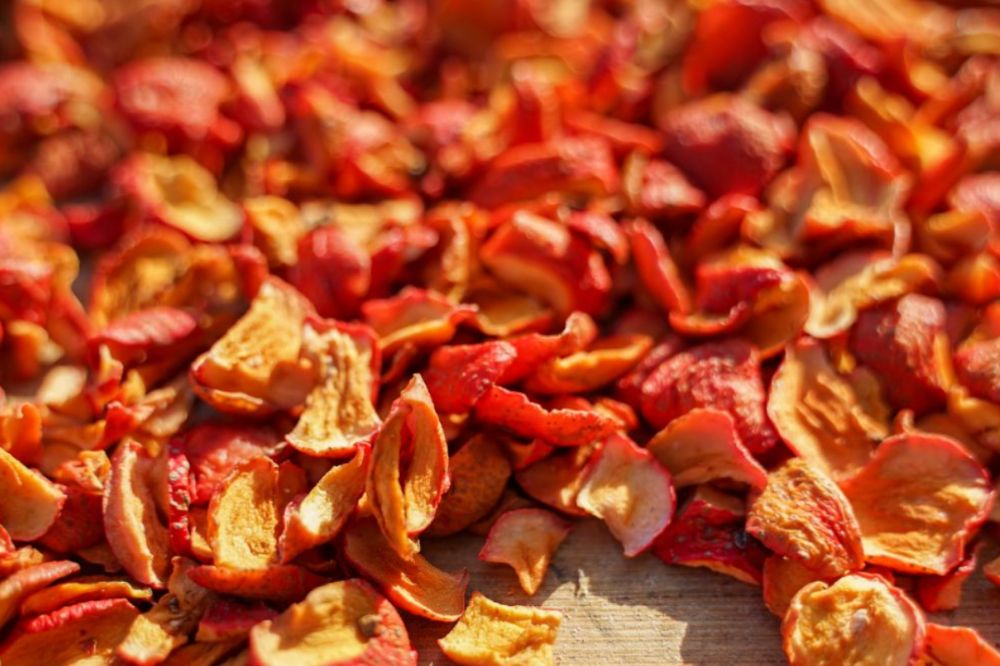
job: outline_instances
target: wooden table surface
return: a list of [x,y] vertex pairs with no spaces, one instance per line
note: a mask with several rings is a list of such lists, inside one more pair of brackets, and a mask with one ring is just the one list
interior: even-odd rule
[[[556,649],[556,663],[563,665],[665,665],[724,666],[777,665],[786,663],[781,652],[778,619],[770,614],[761,603],[759,589],[707,570],[665,565],[650,554],[629,561],[599,521],[580,521],[559,550],[542,587],[531,599],[522,593],[510,567],[485,563],[475,559],[484,539],[470,535],[425,541],[423,553],[436,565],[449,571],[467,567],[471,575],[470,592],[476,589],[498,602],[535,604],[563,611],[564,619]],[[991,585],[978,570],[966,583],[962,605],[957,611],[931,616],[936,623],[975,626],[992,643],[1000,645],[1000,588]],[[420,654],[420,664],[439,666],[451,663],[440,654],[435,641],[452,626],[408,617],[414,645]],[[1000,550],[995,545],[983,551],[979,568]]]

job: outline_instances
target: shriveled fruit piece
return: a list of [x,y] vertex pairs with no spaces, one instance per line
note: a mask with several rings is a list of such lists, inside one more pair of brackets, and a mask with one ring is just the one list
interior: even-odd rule
[[258,570],[240,570],[211,565],[200,565],[188,571],[189,578],[199,585],[218,593],[251,599],[288,603],[300,600],[312,589],[328,581],[324,578],[296,565],[272,565]]
[[702,567],[730,576],[748,584],[757,585],[761,582],[761,570],[767,553],[759,543],[748,536],[743,527],[745,507],[741,499],[723,493],[709,486],[698,486],[694,494],[678,512],[668,527],[653,544],[653,553],[665,563],[694,567]]
[[303,338],[306,349],[317,357],[315,362],[319,369],[320,381],[306,399],[305,407],[295,427],[285,438],[295,449],[312,456],[341,458],[351,455],[359,443],[370,439],[381,423],[373,403],[378,385],[378,374],[381,368],[381,358],[374,332],[365,326],[344,324],[322,320],[310,320],[306,325]]
[[940,575],[946,574],[962,560],[965,545],[985,520],[993,501],[993,491],[987,472],[959,443],[947,437],[912,432],[893,436],[883,442],[865,468],[841,484],[860,525],[866,560],[901,572]]
[[168,590],[149,611],[137,617],[116,650],[116,654],[129,663],[141,666],[148,666],[163,662],[175,648],[186,643],[214,595],[206,589],[194,583],[187,574],[196,565],[193,561],[175,556],[172,561],[173,569],[168,585]]
[[362,519],[348,525],[343,536],[343,554],[347,561],[360,573],[377,584],[391,601],[408,612],[439,622],[450,622],[456,620],[462,613],[468,577],[467,571],[452,574],[439,570],[419,554],[414,554],[411,559],[403,559],[390,547],[374,520]]
[[601,439],[618,430],[620,425],[614,420],[591,410],[563,409],[549,409],[531,400],[523,393],[492,386],[477,403],[474,410],[475,418],[481,422],[501,427],[523,437],[541,439],[558,446],[581,446]]
[[642,285],[664,312],[683,314],[689,313],[692,307],[690,294],[679,273],[660,232],[646,220],[633,220],[626,225],[625,231],[629,239],[636,270]]
[[747,531],[776,553],[800,562],[823,578],[836,577],[862,568],[864,564],[861,535],[857,520],[847,499],[838,487],[827,477],[810,466],[805,460],[795,458],[788,461],[768,475],[767,485],[761,494],[750,504],[746,526]]
[[351,461],[331,467],[303,497],[295,499],[286,506],[284,514],[284,526],[278,543],[282,562],[287,563],[306,550],[330,541],[337,535],[354,510],[365,489],[369,460],[369,448],[360,446]]
[[888,435],[887,410],[878,409],[865,400],[858,386],[834,368],[820,343],[808,338],[802,338],[787,347],[784,359],[772,381],[766,409],[771,421],[789,448],[818,469],[839,480],[857,471],[866,464],[873,451],[873,444]]
[[347,319],[355,316],[363,300],[372,286],[372,259],[364,245],[335,223],[314,228],[298,239],[297,244],[292,250],[297,250],[297,261],[288,269],[288,280],[312,302],[321,316],[339,319]]
[[96,577],[81,577],[67,582],[51,585],[28,596],[21,604],[21,613],[27,615],[46,614],[57,610],[61,607],[87,601],[119,598],[140,601],[150,601],[153,593],[149,588],[138,587],[126,580],[94,576]]
[[77,563],[66,560],[45,562],[20,569],[0,582],[0,629],[18,614],[21,603],[30,595],[44,588],[55,581],[78,572],[80,567]]
[[95,352],[98,346],[105,345],[113,358],[129,366],[137,362],[151,362],[174,356],[180,348],[182,360],[198,330],[198,322],[189,312],[173,307],[155,306],[131,313],[114,321],[90,338],[88,343]]
[[317,370],[300,357],[305,319],[314,312],[311,304],[292,287],[276,278],[270,277],[264,281],[246,313],[206,352],[193,363],[190,373],[192,387],[201,398],[219,410],[236,414],[266,414],[278,409],[290,408],[302,404],[313,386]]
[[408,343],[421,347],[436,347],[450,340],[455,335],[457,324],[473,317],[476,309],[467,305],[455,305],[445,298],[435,293],[407,286],[398,294],[391,298],[366,301],[362,307],[365,322],[379,335],[379,344],[384,354],[390,355]]
[[587,515],[587,512],[578,507],[576,501],[578,493],[588,471],[588,464],[595,451],[595,445],[585,445],[540,460],[518,471],[515,475],[515,480],[529,496],[564,513],[575,515]]
[[449,459],[450,487],[441,500],[432,523],[424,533],[431,536],[444,536],[460,532],[485,516],[497,504],[511,475],[511,466],[500,439],[489,433],[478,433],[471,438]]
[[148,456],[140,444],[132,440],[125,440],[119,444],[112,459],[112,468],[105,488],[103,502],[103,519],[106,538],[115,556],[130,575],[141,583],[157,588],[163,587],[169,569],[168,548],[169,537],[167,528],[159,519],[151,480],[155,461]]
[[259,456],[271,456],[279,451],[281,444],[280,438],[269,428],[257,426],[244,426],[207,422],[199,424],[186,432],[179,443],[190,464],[193,487],[191,501],[194,505],[206,505],[221,487],[233,470],[241,463]]
[[710,409],[697,408],[673,420],[649,441],[646,448],[669,470],[675,487],[684,487],[721,479],[728,479],[747,484],[753,488],[761,489],[767,484],[767,473],[742,445],[732,417],[726,412]]
[[65,499],[56,520],[39,542],[46,547],[60,553],[70,552],[93,546],[104,540],[103,525],[93,517],[101,512],[102,496],[100,492],[86,491],[75,485],[65,486],[59,484],[58,488],[65,494]]
[[555,334],[528,333],[506,340],[515,348],[516,357],[499,380],[500,385],[509,386],[522,381],[539,368],[543,363],[552,358],[571,355],[589,346],[596,338],[598,334],[597,325],[589,315],[579,311],[574,311],[567,316],[562,331]]
[[441,347],[432,353],[424,377],[436,409],[442,414],[458,414],[468,412],[493,384],[501,379],[514,362],[518,354],[517,349],[510,342],[496,340],[472,345],[457,345]]
[[415,375],[394,404],[374,443],[366,490],[366,494],[374,515],[390,546],[406,559],[420,548],[411,538],[426,529],[432,521],[438,506],[449,485],[447,442],[430,396],[420,375]]
[[965,343],[957,351],[954,358],[956,376],[961,382],[974,396],[1000,404],[1000,338]]
[[946,626],[928,622],[926,629],[925,661],[921,661],[921,666],[964,666],[968,665],[985,666],[1000,666],[1000,652],[988,642],[974,629],[966,627]]
[[260,569],[277,562],[278,536],[283,505],[280,494],[278,465],[264,456],[245,461],[237,467],[224,486],[211,501],[208,512],[208,539],[214,555],[214,564],[225,567],[250,570]]
[[925,629],[923,613],[903,592],[879,576],[855,573],[843,577],[831,585],[818,581],[806,585],[794,597],[782,624],[783,648],[791,666],[813,666],[820,664],[851,666],[905,666],[914,662],[923,648]]
[[279,613],[263,602],[247,603],[231,599],[217,597],[210,602],[199,620],[196,641],[203,642],[227,641],[234,638],[243,639],[253,627],[262,622],[276,617]]
[[777,436],[765,413],[765,393],[761,377],[757,351],[749,344],[737,338],[720,342],[710,342],[677,353],[660,364],[643,382],[641,403],[642,413],[650,423],[659,428],[665,427],[674,419],[695,408],[713,408],[728,412],[733,417],[742,442],[751,453],[759,454],[772,448],[777,442]]
[[963,584],[976,569],[977,555],[978,548],[973,548],[972,553],[950,572],[942,576],[926,576],[916,579],[915,594],[922,607],[929,612],[938,612],[952,610],[958,608],[962,593]]
[[454,662],[471,666],[530,664],[541,666],[553,664],[553,648],[562,617],[560,612],[525,606],[509,606],[497,603],[475,591],[459,621],[447,635],[438,642],[445,655]]
[[525,380],[524,387],[528,392],[540,395],[556,395],[576,393],[589,393],[600,389],[614,381],[632,369],[652,347],[653,339],[645,335],[634,334],[611,336],[599,340],[585,350],[550,360],[544,363],[530,376]]
[[521,587],[529,595],[535,594],[543,582],[548,567],[556,551],[571,529],[571,524],[547,510],[530,508],[510,511],[502,514],[493,525],[478,556],[480,560],[495,563],[508,564],[514,569]]
[[114,663],[114,650],[128,631],[138,612],[126,599],[104,599],[84,602],[63,607],[51,613],[20,621],[0,648],[0,661],[6,666],[37,666],[41,664],[83,664],[94,666]]
[[283,666],[287,664],[306,666],[328,666],[356,664],[383,664],[387,666],[416,665],[416,652],[411,648],[405,625],[392,605],[361,579],[350,579],[327,584],[311,591],[302,602],[293,605],[276,618],[263,621],[250,631],[250,662],[258,666]]
[[773,614],[783,619],[793,598],[801,588],[808,584],[823,579],[814,572],[796,560],[778,555],[771,555],[765,560],[762,572],[762,595],[764,603]]
[[950,351],[945,330],[946,322],[945,307],[941,301],[917,294],[907,294],[894,303],[884,304],[860,314],[851,334],[851,349],[860,361],[881,375],[888,398],[898,407],[910,409],[919,414],[944,404],[950,372]]
[[643,449],[623,435],[613,435],[606,439],[589,463],[587,472],[576,498],[577,506],[604,521],[613,535],[622,543],[626,557],[634,557],[645,550],[670,522],[674,508],[674,490],[669,473],[648,450]]
[[54,524],[65,500],[65,494],[40,474],[31,470],[0,446],[0,487],[5,489],[0,499],[0,523],[11,539],[19,541],[31,541],[39,538]]

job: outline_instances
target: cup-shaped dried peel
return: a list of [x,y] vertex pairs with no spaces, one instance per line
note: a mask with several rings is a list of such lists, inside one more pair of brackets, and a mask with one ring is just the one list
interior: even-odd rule
[[220,594],[279,603],[290,603],[300,600],[312,589],[325,583],[328,580],[297,565],[272,565],[256,570],[243,570],[211,565],[200,565],[188,571],[189,578],[197,584]]
[[767,412],[778,433],[791,450],[816,467],[836,479],[844,478],[860,469],[871,456],[874,443],[888,435],[888,423],[868,405],[853,383],[833,367],[820,343],[807,338],[801,338],[786,349],[785,357],[772,381],[767,403]]
[[207,505],[217,491],[221,489],[234,469],[243,462],[259,456],[272,456],[278,452],[282,444],[279,437],[269,428],[257,426],[203,422],[186,431],[178,442],[178,446],[188,459],[193,484],[191,502],[195,505]]
[[77,563],[66,560],[61,560],[41,563],[21,569],[6,577],[0,584],[0,629],[4,626],[18,614],[21,603],[32,594],[37,592],[55,581],[78,572],[80,567]]
[[556,395],[576,393],[589,393],[600,389],[614,381],[632,369],[652,347],[653,341],[649,336],[637,334],[611,336],[598,340],[586,350],[546,361],[524,383],[525,390],[536,395]]
[[864,566],[861,534],[857,520],[847,499],[834,482],[801,459],[791,459],[769,474],[767,485],[761,494],[750,504],[746,526],[747,532],[754,536],[776,553],[797,561],[817,572],[819,577],[836,577],[860,569]]
[[903,592],[878,575],[851,574],[841,578],[832,585],[819,581],[806,585],[794,597],[782,624],[783,647],[791,666],[813,666],[817,664],[836,664],[846,666],[906,666],[914,662],[923,648],[925,629],[923,613]]
[[676,265],[660,232],[646,220],[638,219],[627,223],[625,231],[629,239],[634,261],[640,282],[656,303],[667,313],[687,314],[691,309],[691,298],[687,287],[682,280]]
[[299,666],[343,666],[366,664],[390,666],[411,666],[416,664],[416,653],[411,647],[406,629],[400,616],[388,601],[361,579],[350,579],[328,584],[312,590],[303,601],[293,605],[276,618],[263,621],[250,631],[250,663],[256,666],[284,666],[288,664]]
[[[406,559],[420,548],[411,538],[426,529],[433,519],[437,508],[449,485],[447,442],[429,393],[420,375],[415,375],[394,404],[374,443],[366,490],[373,513],[390,546]],[[410,452],[406,461],[404,449]]]
[[439,622],[452,622],[461,615],[464,606],[465,592],[469,577],[467,571],[452,574],[439,570],[419,554],[415,554],[408,560],[401,557],[391,548],[374,520],[362,519],[348,525],[344,532],[343,543],[343,554],[350,565],[367,578],[376,583],[393,603],[407,612]]
[[932,623],[926,625],[925,662],[921,662],[921,666],[1000,666],[1000,652],[988,642],[974,629],[968,627],[948,626]]
[[212,549],[215,565],[236,569],[257,570],[277,562],[278,540],[283,504],[280,491],[279,466],[267,457],[257,457],[244,462],[238,466],[210,503],[208,511],[207,537]]
[[987,472],[959,443],[945,436],[905,433],[888,438],[881,444],[868,464],[855,475],[840,484],[852,505],[860,526],[866,561],[906,573],[945,575],[963,559],[965,546],[987,517],[993,502],[993,489]]
[[106,538],[111,550],[127,572],[140,583],[159,588],[163,586],[169,569],[168,549],[169,537],[167,528],[158,517],[156,500],[152,491],[151,475],[155,461],[148,456],[141,445],[130,439],[119,444],[112,459],[112,468],[105,486],[103,501],[103,519]]
[[507,342],[515,347],[516,357],[500,379],[499,384],[506,386],[512,385],[522,381],[538,369],[543,363],[552,358],[571,355],[584,349],[596,340],[598,333],[597,325],[589,315],[579,311],[574,311],[567,316],[562,331],[554,334],[530,333],[510,338]]
[[276,278],[270,277],[265,281],[245,314],[206,352],[193,363],[190,373],[192,386],[200,397],[219,410],[236,414],[266,414],[278,409],[290,408],[302,404],[313,386],[316,369],[301,358],[304,321],[313,311],[311,304],[292,287]]
[[104,599],[83,602],[63,607],[51,613],[24,620],[19,623],[0,647],[0,661],[6,666],[37,666],[41,664],[110,664],[114,662],[114,651],[128,631],[139,612],[126,599]]
[[501,441],[498,437],[489,433],[479,433],[468,440],[449,460],[450,487],[441,500],[432,523],[424,533],[430,536],[443,536],[453,534],[463,530],[487,515],[500,499],[511,475],[511,466]]
[[557,611],[525,606],[509,606],[492,601],[476,591],[458,622],[447,635],[437,642],[446,656],[456,663],[471,666],[512,666],[519,664],[546,666],[554,663],[553,648],[562,619],[562,614]]
[[529,508],[504,512],[494,523],[478,556],[480,560],[509,565],[514,569],[521,587],[528,596],[536,593],[543,581],[548,567],[558,547],[569,534],[571,523],[546,510]]
[[531,439],[538,438],[557,446],[582,446],[602,439],[620,429],[616,420],[593,411],[587,410],[547,408],[531,400],[523,393],[493,385],[477,403],[474,410],[474,417],[480,422],[501,427],[520,436]]
[[603,520],[614,537],[621,542],[627,557],[633,557],[643,552],[668,525],[674,511],[674,491],[669,472],[649,451],[641,448],[623,435],[613,435],[607,439],[589,463],[587,472],[576,498],[577,506],[590,514]]
[[318,356],[319,382],[306,398],[305,407],[295,427],[285,438],[296,449],[310,456],[342,458],[352,455],[359,442],[370,440],[380,423],[373,401],[382,359],[374,333],[364,326],[329,323],[324,319],[306,323],[304,338],[305,347]]
[[11,539],[19,541],[31,541],[43,536],[56,521],[65,499],[65,494],[54,484],[38,473],[31,470],[4,449],[0,447],[0,487],[5,489],[0,500],[0,523]]
[[594,445],[585,445],[540,460],[518,471],[515,475],[515,479],[524,492],[534,499],[567,514],[584,516],[588,513],[576,505],[576,498],[588,471],[588,464],[595,450]]
[[362,307],[365,322],[379,335],[379,344],[384,354],[390,355],[408,343],[424,348],[436,347],[450,340],[455,334],[458,324],[471,319],[475,314],[475,306],[456,305],[438,294],[407,286],[397,295],[392,298],[366,301]]
[[50,613],[62,607],[86,601],[119,598],[140,601],[150,601],[153,593],[149,588],[139,587],[126,580],[98,576],[77,578],[66,582],[50,585],[27,596],[21,603],[20,610],[23,615],[36,615]]
[[649,441],[647,448],[670,472],[674,486],[679,488],[720,479],[729,479],[746,484],[753,488],[761,489],[767,484],[767,473],[741,443],[734,421],[728,413],[712,409],[694,409],[672,421]]
[[761,588],[763,600],[767,608],[775,615],[783,619],[793,598],[801,588],[808,584],[823,579],[798,561],[778,555],[771,555],[765,560],[762,572]]
[[459,414],[468,412],[493,384],[502,378],[518,356],[517,348],[502,339],[473,345],[456,345],[441,347],[432,353],[424,378],[436,409],[443,414]]
[[284,514],[284,526],[279,542],[281,561],[287,563],[306,550],[330,541],[335,538],[354,510],[364,490],[368,471],[369,451],[368,447],[359,447],[350,461],[331,467],[309,491],[305,496],[294,500],[286,506]]

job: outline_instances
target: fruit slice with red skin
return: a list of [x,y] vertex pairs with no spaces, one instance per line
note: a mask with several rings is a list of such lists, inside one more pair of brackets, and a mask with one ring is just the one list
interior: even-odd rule
[[591,460],[576,500],[577,506],[604,521],[613,536],[622,543],[626,557],[633,557],[645,551],[670,522],[674,509],[674,491],[669,473],[648,450],[642,449],[622,434],[608,437]]
[[192,502],[192,479],[190,462],[183,449],[183,443],[175,438],[168,443],[167,460],[167,491],[168,495],[167,512],[167,524],[171,551],[181,555],[190,555],[192,546],[191,540],[190,509]]
[[649,441],[647,448],[670,472],[674,485],[679,488],[721,479],[729,479],[746,484],[753,488],[761,489],[767,484],[767,473],[741,443],[732,418],[728,413],[712,409],[695,409],[675,419]]
[[948,437],[911,432],[890,437],[879,446],[871,460],[862,470],[841,484],[860,525],[866,560],[901,572],[940,575],[946,574],[963,559],[965,546],[986,519],[993,502],[993,489],[987,472],[960,444]]
[[78,572],[81,568],[77,563],[65,560],[40,563],[17,571],[0,582],[0,629],[4,626],[18,614],[21,603],[31,594],[43,589],[55,581]]
[[0,447],[0,487],[8,489],[0,499],[0,523],[11,539],[18,541],[32,541],[42,536],[55,523],[66,496],[53,484],[39,474],[31,470],[4,449]]
[[185,433],[179,445],[189,460],[193,485],[191,503],[195,505],[207,505],[229,475],[239,464],[254,457],[275,455],[281,449],[281,439],[269,428],[207,422],[197,425]]
[[195,640],[202,642],[226,641],[235,638],[240,639],[245,637],[255,625],[279,615],[276,611],[262,602],[247,603],[227,598],[215,598],[209,603],[198,624]]
[[746,530],[776,553],[797,561],[816,572],[819,578],[831,578],[861,569],[865,563],[860,528],[848,500],[837,486],[829,478],[813,469],[803,459],[791,459],[769,474],[767,486],[750,504],[746,526]]
[[510,565],[517,575],[522,590],[529,595],[535,594],[544,580],[545,574],[556,550],[570,532],[571,524],[553,513],[543,509],[517,509],[502,514],[493,525],[478,556],[483,561]]
[[956,353],[954,359],[956,376],[961,382],[975,396],[994,402],[1000,402],[1000,373],[997,369],[1000,365],[1000,337],[988,340],[971,342],[962,345]]
[[976,568],[978,547],[974,547],[970,555],[951,571],[943,576],[926,576],[916,579],[915,594],[922,607],[929,612],[938,612],[954,610],[959,607],[964,583],[974,572]]
[[104,540],[104,533],[102,523],[93,519],[102,509],[102,495],[82,489],[74,485],[58,485],[65,498],[56,520],[39,541],[45,547],[60,553],[71,552],[96,545]]
[[580,508],[576,502],[579,491],[588,470],[588,463],[596,450],[592,444],[568,450],[538,461],[518,471],[515,475],[515,479],[525,493],[534,499],[567,514],[584,516],[588,513]]
[[96,347],[105,345],[113,358],[129,366],[137,362],[152,362],[174,354],[179,349],[186,349],[185,345],[193,340],[198,330],[198,322],[188,311],[165,306],[156,306],[134,312],[115,320],[87,341],[96,356]]
[[531,400],[523,393],[493,385],[477,403],[474,410],[474,417],[480,422],[501,427],[520,436],[531,439],[538,438],[557,446],[581,446],[602,439],[619,429],[618,423],[613,419],[593,411],[572,409],[547,409],[540,404]]
[[647,221],[639,219],[628,222],[624,229],[629,239],[636,268],[640,281],[656,303],[667,313],[685,314],[691,311],[692,306],[690,293],[681,278],[676,265],[659,231]]
[[1000,652],[983,638],[976,630],[967,627],[947,626],[928,622],[926,630],[926,644],[925,651],[928,662],[925,666],[1000,666]]
[[449,459],[450,486],[437,509],[434,520],[424,533],[430,536],[445,536],[459,532],[486,516],[500,499],[511,475],[511,466],[500,438],[490,433],[479,433],[468,440]]
[[278,465],[268,458],[258,457],[244,462],[236,468],[224,487],[213,498],[209,506],[207,537],[212,549],[216,565],[237,569],[251,570],[260,569],[277,562],[278,534],[280,527],[282,503]]
[[239,570],[211,565],[201,565],[191,569],[187,575],[198,585],[222,594],[250,599],[283,603],[290,603],[300,600],[312,589],[326,582],[326,579],[296,565],[273,565],[257,570]]
[[507,341],[490,341],[473,345],[457,345],[441,347],[432,353],[424,377],[435,407],[441,414],[456,414],[468,412],[493,384],[497,383],[514,362],[517,356],[517,349]]
[[21,604],[21,615],[35,615],[51,613],[62,607],[86,601],[118,598],[149,602],[152,598],[152,591],[147,588],[138,587],[127,581],[99,576],[81,577],[65,582],[51,585],[28,596]]
[[527,606],[509,606],[497,603],[475,591],[459,621],[446,636],[438,641],[442,651],[454,662],[473,666],[495,663],[524,664],[553,664],[553,647],[562,618],[560,612]]
[[925,623],[922,611],[900,590],[878,575],[854,573],[843,577],[832,585],[819,581],[806,585],[794,597],[782,624],[784,650],[791,666],[811,666],[815,664],[842,664],[846,666],[907,666],[915,661],[923,649],[925,634]]
[[151,488],[151,475],[155,461],[147,455],[140,444],[131,440],[126,440],[118,445],[112,460],[112,469],[105,487],[103,503],[103,517],[105,533],[109,546],[126,571],[139,582],[155,588],[163,588],[169,567],[168,550],[169,537],[167,527],[161,523],[157,513],[156,501]]
[[105,599],[83,602],[63,607],[51,613],[24,620],[18,624],[0,647],[0,661],[6,666],[37,666],[41,664],[112,664],[114,660],[113,651],[128,631],[138,612],[126,599]]
[[411,647],[405,625],[393,606],[367,583],[359,579],[350,579],[327,584],[311,591],[302,602],[295,604],[274,619],[264,620],[250,631],[250,663],[256,666],[282,666],[293,663],[299,666],[356,666],[382,664],[386,666],[416,666],[416,653]]
[[387,543],[374,520],[362,519],[348,525],[343,536],[343,555],[353,568],[379,586],[387,597],[403,610],[438,622],[452,622],[461,615],[464,605],[465,591],[468,581],[468,573],[464,570],[456,575],[439,570],[418,553],[408,560],[401,558]]
[[287,563],[305,551],[335,538],[352,513],[364,491],[368,471],[369,449],[364,446],[358,448],[353,458],[345,463],[331,467],[317,483],[305,495],[290,502],[285,508],[282,534],[278,544],[282,562]]

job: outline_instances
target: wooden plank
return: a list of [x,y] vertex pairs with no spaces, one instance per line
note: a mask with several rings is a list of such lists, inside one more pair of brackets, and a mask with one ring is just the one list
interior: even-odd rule
[[[475,558],[484,539],[470,535],[425,541],[424,552],[431,561],[448,571],[468,567],[471,575],[470,591],[475,589],[500,602],[533,604],[561,610],[565,616],[556,650],[557,663],[564,665],[616,665],[631,666],[688,664],[700,666],[767,666],[784,664],[779,635],[779,621],[763,608],[759,589],[706,570],[666,566],[650,554],[628,561],[600,522],[580,521],[558,552],[543,586],[532,599],[522,593],[510,567],[481,563]],[[936,622],[977,627],[988,640],[1000,645],[1000,591],[977,573],[968,581],[961,609],[932,617]],[[408,617],[414,644],[425,666],[439,666],[450,663],[437,648],[435,641],[449,630],[451,626]],[[980,566],[998,551],[994,546],[982,555]]]

